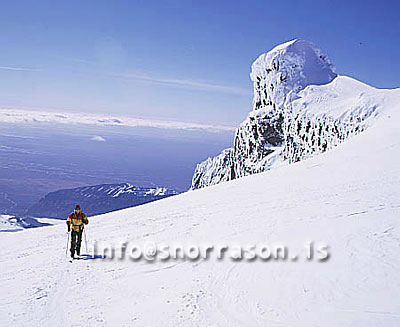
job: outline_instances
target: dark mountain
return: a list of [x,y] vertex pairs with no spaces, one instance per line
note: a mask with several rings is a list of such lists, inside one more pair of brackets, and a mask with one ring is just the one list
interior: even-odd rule
[[125,208],[132,207],[178,194],[175,190],[159,187],[150,188],[146,187],[138,187],[125,182],[121,184],[106,184],[68,189],[64,189],[49,193],[36,204],[31,207],[27,210],[27,215],[35,217],[65,218],[73,211],[75,204],[79,204],[84,212],[89,216],[101,214]]

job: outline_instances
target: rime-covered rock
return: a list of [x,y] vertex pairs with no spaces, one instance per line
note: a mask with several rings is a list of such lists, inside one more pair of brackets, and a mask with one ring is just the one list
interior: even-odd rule
[[330,149],[350,137],[363,131],[372,124],[381,113],[380,106],[385,100],[387,90],[378,90],[347,76],[339,76],[326,85],[316,86],[309,86],[297,94],[295,98],[288,100],[285,105],[286,117],[284,127],[284,159],[290,163],[302,160]]
[[232,166],[233,162],[232,153],[232,147],[224,150],[217,156],[213,158],[209,158],[197,165],[194,175],[192,179],[192,188],[196,189],[220,183],[221,182],[230,180],[234,178]]
[[277,111],[281,111],[283,105],[286,99],[287,94],[291,92],[298,92],[308,85],[319,85],[328,83],[337,76],[332,65],[327,56],[322,53],[321,50],[312,43],[308,41],[296,39],[283,44],[276,47],[267,53],[260,55],[252,65],[252,70],[250,75],[254,88],[253,111],[266,106],[271,106]]
[[251,77],[254,89],[253,109],[236,131],[232,148],[224,150],[221,154],[197,165],[192,182],[192,190],[268,170],[279,163],[292,163],[325,151],[344,141],[349,137],[364,130],[379,113],[378,106],[380,91],[348,77],[337,75],[328,57],[311,42],[303,40],[293,40],[276,47],[269,52],[258,57],[252,65]]

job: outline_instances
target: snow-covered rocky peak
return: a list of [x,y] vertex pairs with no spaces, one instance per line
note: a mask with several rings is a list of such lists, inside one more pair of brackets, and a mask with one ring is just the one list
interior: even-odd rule
[[268,105],[282,106],[288,93],[292,91],[297,92],[309,85],[319,85],[329,83],[337,76],[331,63],[327,56],[322,53],[320,49],[311,42],[299,39],[295,39],[278,46],[266,53],[259,56],[252,65],[252,70],[250,76],[254,84],[254,90],[253,109],[255,110]]
[[192,190],[268,170],[279,165],[300,161],[330,149],[354,135],[363,131],[372,124],[384,109],[393,94],[387,90],[378,90],[347,76],[337,76],[327,56],[323,54],[319,48],[309,41],[295,39],[283,44],[260,56],[252,65],[251,78],[254,84],[253,109],[236,131],[232,148],[223,150],[220,154],[197,165],[192,181]]

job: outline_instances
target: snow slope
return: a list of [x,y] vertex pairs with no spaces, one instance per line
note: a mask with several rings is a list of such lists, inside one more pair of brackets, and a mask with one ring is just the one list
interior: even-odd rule
[[278,242],[298,250],[309,240],[330,245],[331,258],[324,262],[306,260],[237,262],[230,260],[168,261],[164,262],[84,260],[70,264],[65,259],[65,227],[61,225],[1,235],[0,310],[0,326],[7,326],[238,326],[400,326],[400,228],[400,129],[399,90],[393,90],[386,98],[384,113],[372,127],[332,150],[305,161],[207,188],[189,192],[152,203],[92,218],[87,230],[89,240],[107,241],[166,242],[227,244],[270,243]]

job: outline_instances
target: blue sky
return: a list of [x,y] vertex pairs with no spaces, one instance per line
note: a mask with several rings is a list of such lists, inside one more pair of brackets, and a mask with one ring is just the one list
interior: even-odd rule
[[390,88],[399,87],[400,29],[400,3],[395,1],[153,1],[4,1],[0,14],[0,45],[0,108],[16,108],[101,113],[204,123],[215,123],[236,126],[251,109],[252,87],[249,77],[250,65],[257,56],[278,44],[294,38],[303,38],[313,41],[329,56],[340,74],[346,74],[375,86]]

